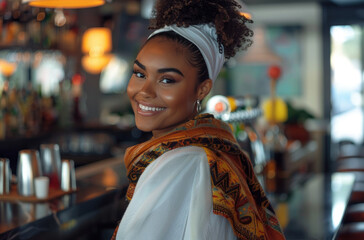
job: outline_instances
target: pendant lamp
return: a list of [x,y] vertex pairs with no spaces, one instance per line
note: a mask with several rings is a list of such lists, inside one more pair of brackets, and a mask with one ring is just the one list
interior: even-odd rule
[[110,29],[109,28],[101,27],[96,27],[94,28],[90,28],[85,31],[82,38],[82,52],[93,56],[99,55],[103,55],[103,54],[111,51],[112,49],[112,34]]
[[83,56],[81,62],[84,69],[85,70],[89,73],[94,74],[99,74],[106,66],[110,61],[113,55],[111,54],[103,54],[105,55],[97,56],[92,56],[86,55],[88,56]]
[[106,0],[23,0],[23,3],[27,3],[31,6],[33,7],[52,8],[73,9],[84,8],[88,8],[100,6],[104,4]]
[[266,65],[273,64],[279,64],[283,63],[281,57],[271,50],[270,46],[267,43],[265,39],[265,31],[263,27],[264,26],[257,26],[253,29],[254,33],[253,42],[252,46],[248,49],[246,53],[242,55],[238,59],[238,61],[244,64],[248,63],[255,64],[262,64]]
[[107,65],[113,55],[109,53],[112,49],[112,34],[110,29],[102,27],[96,28],[91,28],[85,31],[82,38],[82,52],[85,54],[82,58],[82,65],[84,69],[88,72],[92,74],[97,74],[101,72],[103,68]]

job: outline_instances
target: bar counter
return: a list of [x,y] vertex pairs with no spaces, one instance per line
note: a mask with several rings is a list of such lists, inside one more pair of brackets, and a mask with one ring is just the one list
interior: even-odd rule
[[0,239],[75,239],[79,238],[86,239],[108,239],[110,235],[120,219],[126,206],[124,198],[128,182],[126,177],[124,165],[122,164],[122,157],[118,157],[105,160],[76,168],[77,191],[49,201],[36,203],[32,202],[9,201],[0,201]]
[[[127,185],[127,179],[122,157],[118,157],[90,164],[76,169],[78,191],[76,192],[48,202],[42,203],[8,202],[0,201],[0,239],[109,239],[115,226],[122,216],[127,204],[124,199]],[[349,173],[342,173],[324,174],[320,173],[307,176],[306,180],[296,185],[291,192],[283,194],[267,194],[276,210],[277,215],[284,230],[287,240],[325,239],[335,239],[335,234],[340,227],[342,218],[354,183],[354,175]]]

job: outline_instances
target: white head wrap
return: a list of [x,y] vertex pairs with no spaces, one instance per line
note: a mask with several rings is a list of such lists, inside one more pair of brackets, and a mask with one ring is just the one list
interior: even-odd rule
[[222,53],[219,52],[219,44],[217,40],[216,28],[208,24],[202,24],[200,25],[192,25],[188,27],[178,27],[175,25],[166,26],[153,32],[148,38],[152,37],[152,36],[162,32],[173,31],[185,38],[194,44],[200,51],[206,63],[209,75],[209,78],[215,81],[223,65],[225,60],[223,47],[221,45]]

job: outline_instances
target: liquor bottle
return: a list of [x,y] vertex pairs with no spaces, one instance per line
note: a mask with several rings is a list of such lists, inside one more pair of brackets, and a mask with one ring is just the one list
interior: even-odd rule
[[283,193],[287,191],[287,187],[288,183],[286,177],[286,161],[285,157],[287,142],[287,140],[282,131],[280,127],[277,124],[270,127],[267,132],[265,136],[266,140],[266,146],[268,150],[269,154],[269,160],[266,165],[265,170],[265,178],[266,190],[269,192]]
[[3,88],[1,93],[0,106],[2,114],[3,122],[3,130],[4,128],[3,137],[4,139],[10,136],[9,130],[9,122],[10,118],[9,113],[8,92],[9,86],[8,81],[5,81],[3,85]]
[[3,107],[6,103],[6,100],[4,98],[4,94],[1,94],[0,101],[0,140],[1,140],[5,139],[6,135],[5,128],[6,130],[5,125],[5,116],[4,118],[5,112],[5,108]]
[[40,132],[41,118],[41,109],[39,97],[38,93],[31,87],[30,88],[30,92],[27,101],[28,101],[27,105],[29,106],[29,114],[27,118],[27,131],[29,135],[35,135],[39,133]]

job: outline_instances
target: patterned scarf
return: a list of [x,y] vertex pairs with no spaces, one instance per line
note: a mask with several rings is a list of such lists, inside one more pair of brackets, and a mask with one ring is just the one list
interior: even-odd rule
[[202,114],[191,120],[167,134],[161,137],[152,139],[144,143],[136,145],[127,149],[124,159],[127,168],[128,176],[130,182],[126,196],[128,200],[131,200],[137,183],[139,178],[147,166],[157,158],[167,151],[180,147],[187,146],[197,146],[201,147],[205,150],[210,168],[213,204],[213,210],[214,214],[220,215],[228,219],[236,235],[240,239],[271,239],[278,240],[285,239],[273,209],[254,173],[253,168],[249,159],[245,153],[241,151],[228,125],[216,119],[211,114]]

